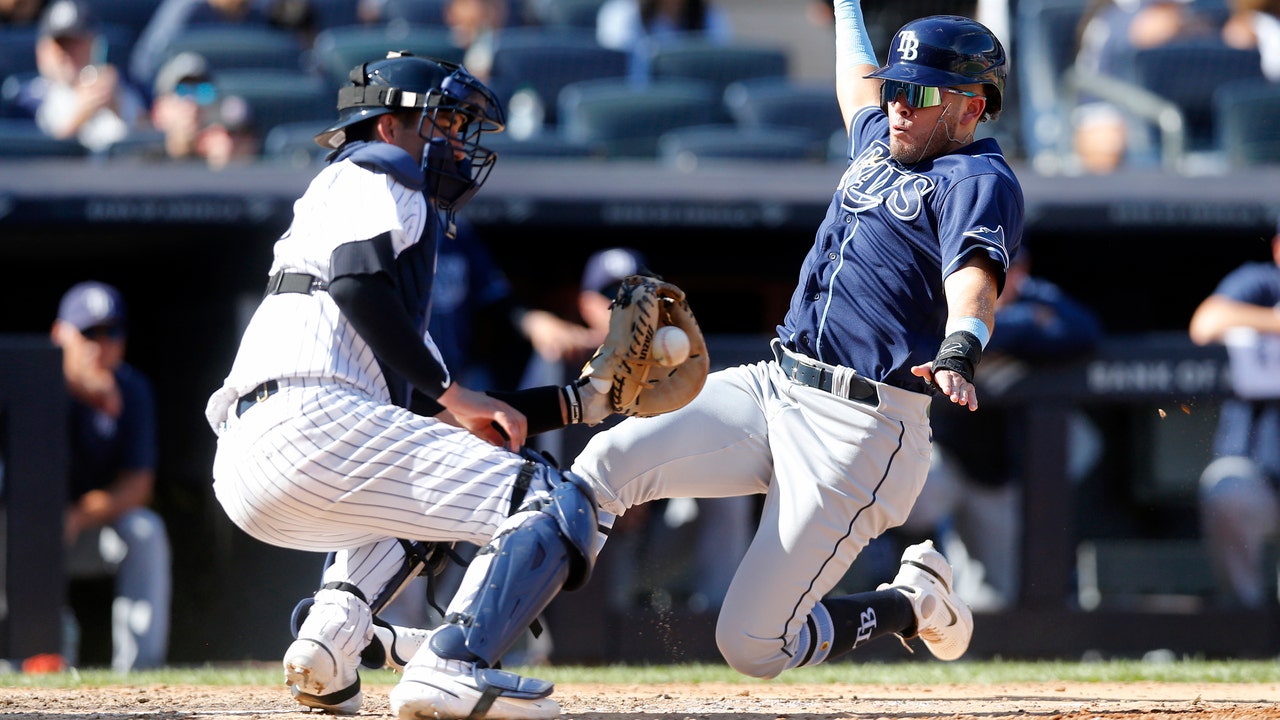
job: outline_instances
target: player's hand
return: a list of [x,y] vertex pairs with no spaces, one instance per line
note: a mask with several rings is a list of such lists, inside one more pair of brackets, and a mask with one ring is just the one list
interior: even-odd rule
[[458,425],[496,446],[516,451],[524,445],[527,437],[527,419],[524,414],[502,401],[485,394],[465,388],[455,383],[437,399],[448,411]]
[[978,397],[976,387],[957,372],[949,370],[941,370],[935,375],[932,369],[932,362],[911,367],[912,375],[923,378],[952,402],[962,406],[966,406],[972,411],[976,411],[978,407]]

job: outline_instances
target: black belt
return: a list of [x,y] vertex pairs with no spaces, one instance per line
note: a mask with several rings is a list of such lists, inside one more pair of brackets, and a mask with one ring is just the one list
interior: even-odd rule
[[236,414],[237,417],[242,417],[247,410],[264,401],[279,390],[279,384],[273,380],[261,384],[248,393],[240,397],[237,405]]
[[782,370],[791,380],[855,401],[877,406],[879,401],[877,388],[872,382],[858,375],[850,376],[847,394],[837,392],[834,386],[834,366],[805,359],[800,359],[788,353],[779,344],[775,344],[775,354]]
[[265,293],[267,295],[287,293],[312,294],[317,291],[327,290],[328,285],[325,281],[308,274],[298,273],[278,272],[269,279]]

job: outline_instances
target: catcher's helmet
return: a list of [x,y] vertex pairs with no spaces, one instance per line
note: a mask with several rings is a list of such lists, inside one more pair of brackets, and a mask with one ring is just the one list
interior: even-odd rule
[[[315,141],[324,148],[337,149],[347,141],[346,128],[391,112],[420,109],[419,134],[428,141],[422,160],[431,193],[442,207],[457,209],[474,194],[487,177],[497,156],[479,144],[482,133],[502,131],[505,121],[500,102],[492,91],[458,64],[432,58],[414,56],[406,52],[389,52],[386,58],[356,66],[349,73],[350,84],[341,88],[338,94],[339,119],[315,137]],[[450,123],[435,121],[441,111],[464,116],[467,120],[464,130],[455,138],[445,132]],[[456,150],[466,155],[460,161],[455,155]]]
[[1006,54],[997,37],[981,23],[963,16],[937,15],[918,19],[904,25],[894,36],[885,65],[866,77],[897,80],[914,84],[945,87],[977,83],[988,85],[986,116],[993,119],[1000,112],[1008,65]]

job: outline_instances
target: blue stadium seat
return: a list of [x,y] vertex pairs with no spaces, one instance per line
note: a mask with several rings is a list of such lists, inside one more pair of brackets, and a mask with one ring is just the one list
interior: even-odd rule
[[402,21],[412,25],[423,25],[445,27],[444,10],[448,0],[386,0],[383,9],[384,22]]
[[0,77],[6,77],[15,74],[27,72],[33,72],[37,70],[35,51],[37,40],[37,32],[34,27],[24,26],[8,26],[0,25]]
[[793,81],[787,78],[765,77],[732,82],[725,90],[724,99],[725,106],[734,123],[744,129],[789,128],[806,132],[824,155],[828,140],[834,131],[843,131],[843,121],[835,90],[834,79],[827,81]]
[[624,52],[600,46],[592,34],[581,31],[553,31],[540,28],[512,28],[501,31],[495,42],[489,84],[506,106],[515,92],[522,88],[533,91],[542,100],[545,111],[544,124],[555,125],[558,121],[556,101],[562,88],[571,83],[585,80],[609,78],[625,78],[629,56]]
[[207,61],[212,71],[251,68],[302,69],[303,48],[299,39],[289,32],[270,27],[246,25],[200,25],[187,28],[172,40],[163,52],[163,60],[156,66],[161,68],[166,60],[181,52],[192,51],[202,55]]
[[1261,78],[1225,83],[1215,90],[1212,104],[1216,115],[1214,122],[1218,145],[1221,149],[1228,167],[1233,168],[1261,165],[1280,165],[1280,84]]
[[260,135],[265,136],[274,126],[301,121],[331,121],[337,117],[337,88],[323,78],[300,70],[256,69],[218,70],[213,76],[220,95],[238,95],[247,101],[253,113],[254,123]]
[[348,26],[333,28],[317,33],[310,52],[308,66],[312,71],[325,77],[334,88],[347,83],[349,71],[357,65],[386,57],[387,51],[406,50],[419,55],[435,57],[453,62],[461,62],[465,51],[455,44],[447,28],[436,26],[410,25],[400,21],[377,26]]
[[657,159],[658,137],[665,132],[679,127],[713,124],[720,121],[720,93],[707,82],[683,80],[655,81],[640,87],[624,79],[603,79],[574,82],[564,87],[559,96],[559,127],[562,134],[572,142],[600,145],[607,159]]
[[815,143],[810,131],[802,128],[764,127],[743,128],[736,125],[716,124],[678,128],[663,133],[658,139],[658,160],[664,164],[684,170],[690,170],[705,164],[726,161],[747,161],[777,163],[825,162],[825,142]]
[[718,44],[699,35],[674,39],[643,40],[640,52],[646,59],[647,77],[651,80],[686,79],[702,80],[712,84],[718,97],[733,82],[751,78],[770,77],[787,77],[789,73],[789,54],[787,49],[745,41]]
[[318,145],[314,140],[314,136],[329,126],[329,121],[306,120],[277,124],[267,131],[263,139],[262,154],[263,161],[289,165],[295,167],[306,167],[322,164],[329,150]]
[[360,0],[309,0],[314,16],[315,26],[318,32],[330,28],[356,25],[360,23],[358,8]]
[[555,29],[583,29],[595,32],[599,10],[604,0],[546,0],[538,4],[542,7],[540,19],[545,27]]
[[10,118],[0,118],[0,157],[9,158],[64,157],[86,157],[88,153],[87,149],[75,139],[55,139],[45,134],[32,119]]

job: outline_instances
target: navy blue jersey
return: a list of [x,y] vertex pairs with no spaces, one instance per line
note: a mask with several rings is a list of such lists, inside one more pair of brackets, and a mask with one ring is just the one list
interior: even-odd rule
[[1004,273],[1022,238],[1024,211],[1021,187],[994,139],[981,139],[949,154],[908,167],[890,158],[887,116],[877,107],[867,107],[856,113],[851,128],[851,163],[840,181],[811,250],[804,261],[786,319],[777,329],[781,341],[792,349],[831,364],[852,367],[865,377],[915,391],[927,392],[927,383],[911,374],[909,367],[935,359],[948,317],[942,281],[979,252],[991,257],[1001,269],[998,280],[1002,287]]
[[[1280,482],[1280,400],[1257,400],[1229,399],[1223,402],[1220,412],[1214,447],[1216,456],[1242,456],[1251,458],[1273,481]],[[1280,309],[1280,268],[1273,262],[1253,262],[1244,265],[1231,272],[1221,280],[1214,293],[1240,302]]]
[[157,460],[156,423],[152,388],[148,379],[128,364],[122,364],[114,373],[122,396],[123,408],[120,417],[114,418],[73,399],[69,416],[70,466],[69,499],[73,501],[89,491],[108,487],[121,471],[154,468]]

